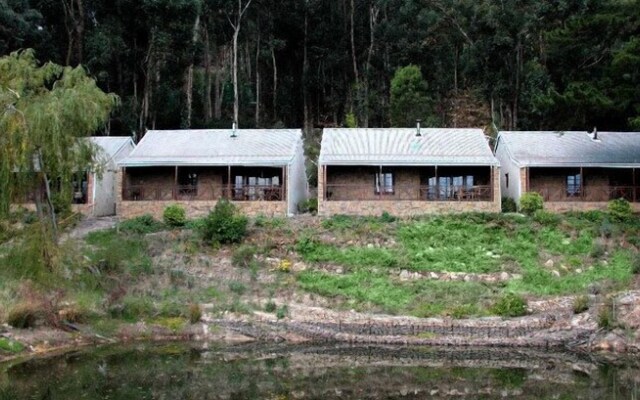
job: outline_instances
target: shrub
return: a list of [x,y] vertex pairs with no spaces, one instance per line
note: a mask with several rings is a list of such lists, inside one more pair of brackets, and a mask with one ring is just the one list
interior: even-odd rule
[[540,209],[534,212],[533,216],[533,220],[538,223],[545,226],[557,226],[561,221],[560,216],[554,213]]
[[607,299],[602,305],[599,310],[597,318],[598,325],[601,329],[608,330],[613,329],[616,325],[613,313],[613,303],[611,299]]
[[228,285],[231,292],[232,292],[240,296],[241,296],[245,293],[247,289],[245,285],[241,282],[235,281],[231,281]]
[[187,221],[186,216],[186,212],[184,208],[178,204],[174,204],[169,206],[165,208],[163,215],[163,220],[166,225],[173,227],[181,227],[185,225]]
[[242,267],[246,268],[250,266],[255,259],[256,252],[256,248],[251,245],[241,245],[233,252],[232,257],[232,264],[236,267]]
[[146,214],[141,216],[130,219],[124,221],[119,224],[119,229],[125,232],[141,234],[145,234],[157,232],[163,229],[163,224],[153,218],[153,216],[149,214]]
[[[23,345],[19,342],[1,337],[0,338],[0,353],[4,351],[4,352],[13,353],[18,353],[24,350],[25,346]],[[14,397],[6,397],[9,398],[16,398]],[[0,392],[1,396],[2,392]]]
[[637,253],[633,255],[631,262],[631,272],[634,274],[640,274],[640,253]]
[[501,211],[505,213],[512,212],[516,212],[517,210],[517,205],[514,199],[509,197],[502,197],[501,202]]
[[238,213],[237,208],[232,204],[226,200],[222,199],[216,205],[213,211],[211,211],[207,217],[203,232],[203,236],[205,240],[211,243],[235,243],[239,242],[245,237],[248,221],[246,217]]
[[24,302],[16,305],[10,310],[7,319],[7,323],[14,328],[22,329],[33,328],[42,312],[34,302]]
[[598,239],[593,243],[590,255],[592,258],[596,259],[600,258],[606,254],[607,248],[606,243],[600,239]]
[[532,215],[535,211],[543,209],[543,198],[539,193],[535,192],[527,192],[522,195],[520,199],[520,210],[524,213],[528,215]]
[[516,317],[526,315],[527,311],[527,301],[521,296],[512,293],[508,293],[500,298],[493,306],[491,310],[496,314],[501,316],[510,317]]
[[200,321],[202,317],[202,311],[199,305],[194,303],[193,303],[189,305],[189,319],[190,323],[194,324]]
[[621,222],[626,221],[631,217],[632,211],[630,203],[626,199],[620,198],[608,202],[607,209],[611,219],[617,222]]
[[268,301],[265,305],[265,311],[271,313],[275,312],[277,308],[277,307],[276,303],[272,301]]
[[283,305],[277,309],[276,314],[277,319],[284,319],[289,313],[288,307],[285,303],[285,305]]
[[298,203],[297,207],[299,212],[302,213],[310,213],[314,215],[317,214],[318,208],[318,202],[317,198],[313,198],[305,200],[304,200]]
[[588,310],[589,308],[589,297],[585,295],[580,295],[582,296],[578,296],[574,299],[573,306],[573,310],[574,314],[579,314],[584,312]]
[[396,217],[393,216],[386,211],[383,211],[380,218],[380,221],[384,223],[391,223],[396,221]]

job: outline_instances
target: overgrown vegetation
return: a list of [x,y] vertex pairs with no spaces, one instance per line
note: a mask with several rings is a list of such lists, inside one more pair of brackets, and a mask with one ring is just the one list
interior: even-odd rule
[[626,199],[620,198],[609,201],[607,206],[608,212],[610,216],[613,221],[622,222],[627,220],[631,218],[632,214],[632,209],[630,204]]
[[216,244],[235,243],[240,242],[245,236],[248,223],[247,217],[239,213],[236,206],[224,199],[218,201],[213,211],[210,212],[203,228],[203,236],[206,241]]
[[186,214],[186,210],[181,206],[177,204],[168,206],[163,213],[163,220],[166,225],[172,227],[181,227],[185,225],[187,221]]
[[527,192],[522,195],[520,199],[520,203],[519,208],[523,213],[530,215],[534,214],[537,211],[543,209],[543,198],[539,193],[535,192]]

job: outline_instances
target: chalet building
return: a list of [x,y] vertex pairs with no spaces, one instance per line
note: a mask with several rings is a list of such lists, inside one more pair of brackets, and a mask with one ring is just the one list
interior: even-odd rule
[[286,216],[296,212],[298,202],[306,198],[307,187],[301,130],[247,129],[239,130],[228,129],[224,130],[196,130],[148,131],[128,158],[120,162],[117,214],[125,219],[149,213],[159,218],[169,204],[182,204],[190,217],[206,215],[216,204],[219,199],[229,199],[248,215]]
[[640,163],[640,132],[579,132],[571,131],[563,132],[523,131],[521,132],[501,132],[498,137],[495,152],[502,168],[501,185],[503,195],[513,198],[517,203],[524,192],[538,192],[543,196],[545,209],[557,211],[605,209],[609,200],[623,198],[631,202],[635,211],[640,211]]
[[409,216],[429,213],[478,211],[487,212],[500,212],[499,164],[494,156],[481,129],[420,129],[419,125],[415,128],[386,128],[324,129],[319,161],[318,194],[320,215],[350,214],[355,215],[379,215],[384,211],[397,216]]
[[[98,174],[94,171],[87,171],[78,173],[76,178],[72,183],[72,211],[91,217],[97,217],[115,215],[116,201],[116,175],[118,170],[117,163],[131,153],[136,146],[130,137],[109,137],[91,137],[90,139],[97,147],[97,162],[100,166],[102,172]],[[33,210],[35,191],[28,194],[25,198],[16,200],[14,206],[22,207]]]

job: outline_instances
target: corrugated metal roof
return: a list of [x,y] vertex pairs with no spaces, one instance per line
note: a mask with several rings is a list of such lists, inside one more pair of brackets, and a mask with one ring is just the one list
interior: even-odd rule
[[521,166],[617,166],[621,167],[630,166],[640,166],[640,132],[598,132],[598,140],[593,140],[591,134],[584,131],[506,131],[499,134],[498,146],[504,146],[515,162]]
[[320,157],[320,164],[337,165],[499,165],[496,160],[481,129],[456,129],[434,128],[421,128],[421,137],[416,137],[416,128],[336,128],[338,129],[324,129]]
[[100,147],[107,157],[110,159],[117,155],[120,150],[124,146],[133,140],[129,137],[105,136],[94,136],[89,138],[93,143]]
[[231,138],[232,129],[222,130],[164,130],[148,131],[130,155],[118,164],[124,166],[164,166],[185,165],[189,166],[212,165],[287,165],[295,155],[297,146],[301,139],[301,131],[294,129],[240,129],[236,131],[237,137]]

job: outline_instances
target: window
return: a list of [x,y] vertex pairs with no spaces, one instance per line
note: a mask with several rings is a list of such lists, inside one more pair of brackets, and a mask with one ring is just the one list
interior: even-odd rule
[[178,186],[179,184],[178,193],[181,195],[197,196],[198,179],[198,175],[196,171],[192,169],[188,168],[178,169]]
[[394,175],[390,172],[385,173],[377,173],[375,176],[375,194],[394,194]]
[[571,175],[567,176],[567,196],[570,197],[579,196],[581,193],[581,177],[580,173],[575,175]]
[[458,176],[450,177],[452,176],[431,177],[428,181],[428,199],[433,200],[449,200],[463,198],[467,192],[473,189],[475,178],[471,174],[466,176]]
[[505,174],[506,188],[509,188],[509,173],[507,173]]
[[86,173],[75,174],[72,180],[73,195],[72,204],[88,204],[88,174]]
[[234,178],[235,184],[235,188],[233,194],[234,200],[249,200],[253,201],[258,200],[280,200],[281,195],[280,184],[280,176],[266,177],[236,175]]

